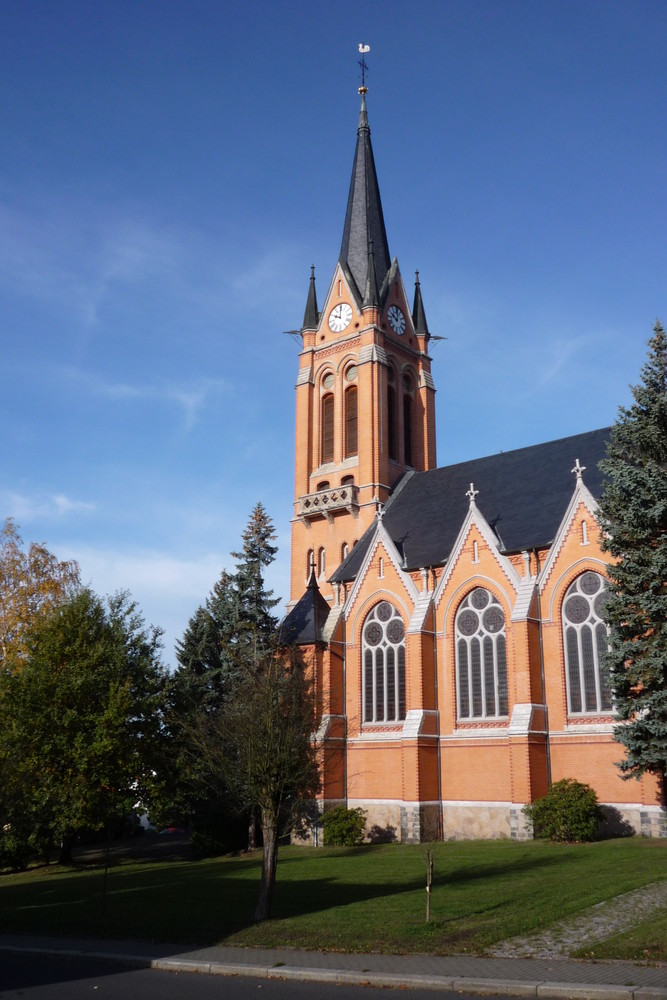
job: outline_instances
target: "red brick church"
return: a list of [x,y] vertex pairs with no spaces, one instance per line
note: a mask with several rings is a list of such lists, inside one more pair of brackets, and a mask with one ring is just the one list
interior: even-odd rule
[[396,258],[390,257],[367,117],[365,88],[361,88],[361,109],[340,255],[320,309],[312,273],[303,323],[296,396],[295,498],[291,558],[291,610],[284,625],[312,663],[316,687],[322,779],[321,808],[342,803],[366,809],[368,830],[403,841],[530,836],[521,807],[546,793],[550,783],[569,776],[592,785],[613,824],[630,824],[639,834],[666,835],[667,823],[658,784],[651,776],[624,782],[615,764],[625,751],[613,738],[612,701],[604,663],[608,636],[601,616],[606,587],[606,563],[595,515],[608,430],[599,430],[445,467],[436,466],[435,389],[429,353],[430,337],[418,274],[409,296]]

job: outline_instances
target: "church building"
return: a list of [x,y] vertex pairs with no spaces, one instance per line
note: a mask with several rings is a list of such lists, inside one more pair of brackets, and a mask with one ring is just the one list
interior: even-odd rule
[[600,430],[443,467],[436,466],[435,389],[429,353],[430,337],[418,274],[409,296],[396,258],[390,258],[363,87],[356,145],[339,259],[320,309],[313,270],[307,297],[296,387],[295,495],[291,545],[291,602],[283,633],[300,645],[313,670],[318,718],[317,742],[322,776],[321,809],[341,804],[366,810],[368,837],[413,842],[436,839],[532,836],[521,808],[545,794],[552,782],[571,777],[593,786],[613,828],[665,836],[665,808],[656,779],[623,780],[615,764],[625,751],[613,738],[614,715],[605,662],[607,631],[602,616],[606,587],[606,561],[595,516],[608,430]]

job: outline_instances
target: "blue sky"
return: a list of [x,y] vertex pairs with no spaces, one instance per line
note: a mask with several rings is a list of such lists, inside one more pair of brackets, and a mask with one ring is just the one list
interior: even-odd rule
[[294,435],[294,392],[298,347],[283,331],[301,326],[311,263],[316,266],[319,300],[323,302],[340,245],[358,118],[358,42],[370,43],[368,111],[391,254],[397,256],[408,288],[418,267],[430,330],[449,339],[433,345],[439,463],[443,465],[611,424],[637,379],[656,316],[666,321],[667,11],[663,0],[521,0],[283,2],[4,0],[0,12],[0,330],[2,349],[0,517],[14,516],[26,540],[43,540],[58,556],[78,559],[84,580],[102,594],[128,587],[150,621],[166,629],[165,661],[173,664],[173,642],[226,565],[255,502],[262,500],[276,524],[281,555],[268,576],[278,596],[287,597]]

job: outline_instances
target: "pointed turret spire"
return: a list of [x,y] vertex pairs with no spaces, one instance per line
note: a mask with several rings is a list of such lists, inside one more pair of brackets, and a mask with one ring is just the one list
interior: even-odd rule
[[423,303],[420,286],[419,276],[419,272],[415,271],[415,291],[412,317],[415,331],[418,335],[429,336],[429,333]]
[[367,276],[364,294],[363,307],[379,306],[379,295],[373,248],[373,240],[369,241],[368,253]]
[[315,268],[311,265],[311,274],[302,330],[314,330],[317,328],[319,317],[317,302],[315,282]]
[[368,277],[369,244],[372,240],[377,285],[381,286],[391,264],[370,137],[367,114],[365,93],[362,93],[355,154],[339,261],[354,285],[360,302],[365,291]]
[[310,574],[306,590],[304,594],[282,622],[280,629],[280,641],[286,645],[310,645],[323,641],[323,631],[330,609],[329,605],[319,590],[314,563],[311,560]]

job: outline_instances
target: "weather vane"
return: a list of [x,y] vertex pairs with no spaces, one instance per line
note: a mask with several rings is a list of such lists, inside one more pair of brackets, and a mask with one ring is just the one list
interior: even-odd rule
[[361,54],[361,58],[359,62],[361,69],[362,86],[357,90],[361,94],[365,94],[369,91],[365,83],[365,76],[368,69],[365,58],[366,54],[370,51],[370,45],[364,44],[363,42],[359,44],[358,49]]

